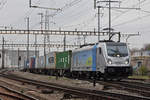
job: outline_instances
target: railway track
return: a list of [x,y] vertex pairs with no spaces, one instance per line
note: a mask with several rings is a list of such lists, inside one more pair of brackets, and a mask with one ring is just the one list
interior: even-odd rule
[[[20,92],[10,88],[4,85],[1,85],[0,83],[0,100],[39,100],[35,98],[28,95],[24,94]],[[10,70],[6,69],[0,69],[0,74],[3,74],[8,72]]]
[[8,69],[4,68],[6,69],[1,69],[0,67],[0,74],[2,74],[8,71]]
[[2,100],[39,100],[32,97],[19,92],[5,86],[0,85],[0,96]]
[[121,81],[131,84],[135,84],[140,86],[141,84],[141,86],[150,87],[150,82],[148,82],[145,80],[138,80],[132,79],[134,80],[130,79],[125,79]]
[[99,81],[96,83],[102,84],[102,85],[116,88],[120,90],[124,90],[128,91],[132,93],[136,93],[142,95],[140,96],[150,97],[150,87],[145,86],[140,84],[141,85],[139,85],[132,83],[123,81],[119,82],[109,82]]
[[127,80],[131,80],[140,81],[146,81],[146,79],[139,79],[131,78],[127,78]]
[[115,83],[125,87],[131,88],[130,89],[133,93],[134,91],[141,94],[141,95],[150,97],[150,84],[146,83],[136,82],[132,81],[134,82],[128,81],[122,81],[118,82],[115,82]]
[[31,84],[43,87],[45,87],[56,90],[62,91],[66,93],[77,95],[83,97],[84,97],[90,100],[92,99],[93,100],[107,100],[105,99],[114,100],[150,100],[150,98],[142,96],[137,96],[129,95],[114,93],[101,91],[82,88],[72,87],[62,85],[50,83],[38,81],[37,80],[33,80],[20,77],[12,75],[11,76],[9,75],[1,75],[1,76],[11,79],[25,83]]
[[[118,82],[120,81],[98,81],[98,80],[95,82],[101,85],[104,85],[105,88],[103,89],[106,90],[111,89],[108,87],[112,87],[115,88],[119,90],[124,90],[129,92],[134,93],[137,95],[144,96],[144,97],[148,97],[149,99],[150,95],[150,84],[148,83],[134,82],[136,81],[133,82],[125,80]],[[82,78],[79,80],[85,80],[90,82],[93,83],[93,80],[89,79],[82,79]]]
[[[135,82],[121,81],[116,83],[124,86],[129,86],[136,89],[138,88],[140,90],[145,90],[150,91],[150,84],[143,83]],[[150,95],[149,94],[149,96],[150,96]]]

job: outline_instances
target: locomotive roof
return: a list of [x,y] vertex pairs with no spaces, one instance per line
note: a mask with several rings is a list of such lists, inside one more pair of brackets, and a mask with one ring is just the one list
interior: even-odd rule
[[108,42],[104,41],[101,41],[101,42],[93,44],[86,44],[79,47],[81,48],[77,48],[71,51],[75,52],[85,50],[91,49],[92,48],[96,45],[99,46],[103,44],[114,45],[125,45],[127,43],[121,42],[107,41]]

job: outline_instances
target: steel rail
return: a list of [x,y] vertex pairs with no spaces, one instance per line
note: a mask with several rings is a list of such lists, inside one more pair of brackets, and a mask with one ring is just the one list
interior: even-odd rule
[[98,97],[98,95],[100,99],[100,97],[103,98],[108,99],[108,98],[112,100],[115,98],[115,100],[121,100],[119,99],[130,100],[128,99],[133,100],[139,100],[143,99],[146,100],[150,100],[150,98],[141,96],[135,96],[122,94],[107,92],[94,90],[86,89],[81,89],[74,87],[70,87],[56,84],[52,83],[43,82],[29,79],[23,78],[16,76],[14,76],[10,75],[12,76],[7,76],[8,78],[12,78],[12,79],[20,81],[30,83],[28,84],[33,84],[40,85],[50,88],[54,88],[60,90],[71,93],[81,95],[81,94],[85,96],[85,95],[91,97]]
[[[18,100],[24,100],[23,97],[24,98],[27,98],[25,99],[33,100],[39,100],[35,98],[28,95],[26,95],[15,90],[7,87],[5,86],[0,85],[1,88],[5,88],[4,89],[16,94],[20,95],[20,97],[17,96],[12,95],[5,93],[0,92],[0,95],[4,95],[9,97],[14,98]],[[22,98],[21,98],[22,96],[23,98]]]
[[8,99],[8,97],[18,100],[25,100],[19,97],[15,96],[5,93],[0,92],[0,95],[6,96]]
[[121,81],[116,83],[124,86],[130,86],[130,87],[142,90],[145,90],[150,91],[150,84],[146,83],[135,82]]
[[[149,98],[150,100],[149,95],[150,97],[150,91],[145,88],[147,87],[141,86],[140,89],[137,85],[136,87],[136,84],[131,84],[131,85],[127,83],[123,82],[122,81],[122,85],[120,82],[108,81],[97,81],[97,83],[98,83],[105,86],[114,87],[118,89],[121,89],[129,91],[134,93],[138,93],[139,95],[139,93],[144,96]],[[82,78],[79,80],[85,80],[90,82],[94,82],[90,79],[82,79]],[[149,90],[149,87],[148,88]]]
[[[108,82],[98,81],[96,82],[105,86],[109,86],[114,87],[118,89],[121,89],[126,90],[131,92],[140,94],[144,96],[149,97],[150,96],[150,91],[146,90],[144,90],[141,88],[139,88],[135,86],[125,83],[124,84],[120,82]],[[150,98],[149,98],[149,99],[150,99]]]
[[114,97],[116,98],[112,97],[112,96],[111,92],[109,95],[106,95],[107,93],[108,92],[98,91],[87,89],[72,87],[70,87],[62,85],[52,83],[48,83],[34,80],[32,80],[20,77],[12,75],[11,76],[1,75],[1,76],[11,79],[22,82],[35,85],[43,87],[45,87],[53,89],[58,90],[69,93],[80,96],[84,97],[90,100],[92,99],[93,100],[99,100],[97,99],[104,100],[108,99],[111,100],[119,100],[121,99]]
[[150,87],[150,85],[149,80],[141,79],[126,79],[122,81],[127,82],[132,84],[143,85],[149,87]]

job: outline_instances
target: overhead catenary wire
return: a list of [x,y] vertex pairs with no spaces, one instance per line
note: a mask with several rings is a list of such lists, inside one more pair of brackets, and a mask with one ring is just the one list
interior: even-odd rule
[[[76,28],[82,29],[84,27],[88,26],[90,22],[92,22],[93,20],[95,20],[96,17],[93,17],[93,15],[92,16],[91,18],[88,18],[87,20],[86,19],[85,20],[83,19],[84,21],[82,21],[76,24],[71,24],[71,25],[64,25],[62,27],[66,27],[67,28],[67,27],[75,27]],[[71,18],[73,19],[74,17],[81,16],[81,15],[80,15],[77,13],[76,16],[72,16],[72,17],[70,17]],[[88,7],[86,10],[89,11],[91,10],[91,6]],[[85,7],[85,5],[87,5],[87,3],[86,2],[84,3],[84,7]],[[76,21],[77,22],[76,20],[73,20],[73,22],[71,22],[72,23]],[[82,15],[82,16],[86,16],[86,15]],[[94,12],[94,15],[95,15],[95,12]],[[78,17],[79,19],[80,17]],[[60,22],[61,24],[62,22]],[[81,11],[79,13],[81,12],[82,13]],[[82,3],[83,4],[83,2]],[[88,8],[90,8],[88,9]],[[84,11],[85,12],[85,10]],[[89,4],[88,4],[89,5]],[[93,14],[93,13],[92,14]],[[68,17],[69,18],[69,17]],[[72,18],[73,17],[73,18]],[[70,23],[69,24],[70,24]]]
[[[89,26],[84,22],[80,22],[82,23],[71,25],[69,25],[65,26],[65,25],[61,27],[68,27],[66,26],[71,27],[78,26],[79,28],[80,25],[85,26]],[[146,0],[141,1],[144,2]],[[64,22],[59,22],[62,23]],[[117,17],[118,17],[118,16],[117,15]]]
[[[114,18],[113,16],[112,22],[113,22],[118,19],[125,14],[130,11],[131,11],[133,10],[130,9],[126,10],[122,12],[118,15],[117,14]],[[140,2],[140,6],[143,6],[141,5],[147,1],[148,0],[143,0],[141,1]],[[139,2],[135,4],[130,7],[137,7],[139,4]],[[104,28],[107,24],[104,24],[106,25],[103,25]],[[113,27],[115,26],[114,24]],[[139,8],[138,10],[140,10]],[[120,23],[120,25],[121,25],[121,24]],[[117,26],[118,26],[118,25],[117,24]]]
[[[70,11],[70,8],[73,8],[73,6],[69,7],[68,5],[68,8],[66,7],[67,8],[63,10],[63,12],[62,14],[62,12],[57,14],[57,15],[54,19],[54,21],[58,22],[56,24],[58,25],[52,25],[52,26],[57,28],[61,22],[61,24],[60,27],[65,28],[69,28],[71,27],[73,29],[77,27],[77,28],[81,29],[85,30],[84,29],[88,28],[93,25],[95,20],[96,22],[96,17],[94,17],[94,15],[89,17],[90,16],[85,16],[88,17],[83,20],[82,21],[78,21],[78,19],[76,20],[72,20],[70,19],[73,18],[71,19],[75,19],[73,17],[79,17],[80,20],[80,16],[82,16],[81,17],[85,15],[80,15],[82,13],[82,10],[81,9],[77,9],[80,10],[76,13],[74,13],[74,9],[71,9]],[[68,18],[67,16],[67,18],[68,20],[66,20],[63,19],[65,15],[66,16],[68,13],[68,12],[66,13],[64,13],[64,11],[68,10],[66,11],[68,11],[69,8],[69,12],[70,14],[71,16],[72,14],[71,18]],[[144,5],[148,5],[147,4],[146,2],[146,4],[144,3],[148,0],[142,0],[141,1],[141,2],[143,1],[143,5],[141,3],[141,7]],[[141,12],[145,12],[145,14],[148,13],[145,9],[141,9]],[[38,24],[36,23],[32,25],[34,27],[32,28],[37,27],[38,29]],[[124,3],[125,2],[129,3],[127,2],[131,0],[125,0],[121,1]],[[72,3],[74,6],[74,4],[76,5],[80,4],[77,2]],[[119,18],[118,16],[114,19],[116,20],[111,20],[113,21],[117,20]],[[123,20],[124,22],[128,22],[130,20]],[[119,17],[121,17],[125,14],[127,13],[121,12],[119,13],[125,13],[121,16]],[[91,11],[87,10],[87,14],[88,13]],[[27,17],[28,15],[29,17],[32,13],[30,15],[30,12],[29,15],[27,13]],[[83,5],[87,5],[88,3],[83,2],[86,3]],[[120,23],[115,23],[115,25],[119,24]],[[29,13],[30,11],[32,10],[32,9],[30,9]],[[71,21],[70,22],[67,21],[69,20]],[[66,3],[69,4],[69,3],[70,2]],[[80,1],[82,0],[77,0]],[[20,22],[19,20],[18,23]],[[94,24],[93,27],[94,29]],[[133,22],[135,22],[134,20]],[[124,25],[123,23],[122,25]],[[90,10],[90,7],[89,8]],[[62,20],[59,20],[60,19]]]
[[[82,1],[83,0],[76,0],[72,1],[70,3],[66,4],[64,4],[66,5],[62,7],[61,10],[62,11],[57,11],[54,13],[58,13],[62,12],[67,9],[74,6],[75,5]],[[33,27],[36,27],[37,24],[34,24]],[[58,23],[62,23],[66,22],[64,20],[61,21],[64,21],[64,22],[60,22]],[[75,16],[77,15],[73,15],[71,18]],[[52,18],[54,19],[54,15]],[[55,23],[55,27],[56,25],[57,23]],[[50,16],[53,14],[49,15]],[[61,18],[56,18],[59,19]],[[80,15],[79,13],[78,15]]]
[[[83,1],[83,0],[78,0],[78,1],[73,0],[72,2],[65,4],[65,6],[68,4],[69,5],[70,4],[71,6],[64,7],[64,10],[63,11],[67,10],[75,5],[79,4],[79,2]],[[62,24],[62,28],[63,26],[68,25],[67,21],[65,21],[63,20],[59,22],[59,21],[56,24],[59,24],[60,23]],[[62,16],[59,16],[58,18],[55,18],[55,20],[61,19]],[[141,0],[141,3],[147,1],[147,0]],[[121,2],[126,2],[130,0],[125,0]],[[58,27],[58,25],[55,25],[54,27]],[[79,23],[81,25],[81,24],[85,24],[81,22],[81,23]],[[85,6],[87,3],[84,3]],[[18,24],[20,21],[18,21]],[[70,19],[69,17],[68,19]],[[60,25],[59,27],[61,27]],[[27,16],[28,16],[28,13]],[[62,15],[65,16],[65,15]],[[112,20],[113,23],[113,20]],[[73,23],[72,21],[71,22]],[[69,23],[70,24],[70,22]],[[40,0],[39,0],[40,1]],[[63,7],[62,8],[63,8]],[[32,10],[32,9],[31,10]],[[59,13],[59,12],[58,13]],[[73,12],[72,13],[73,13]],[[31,15],[31,14],[30,15]],[[118,16],[117,16],[118,17]],[[63,22],[62,21],[63,21]],[[83,26],[83,25],[82,25]],[[88,26],[88,25],[87,25]]]
[[[34,9],[29,9],[25,12],[26,13],[18,18],[17,19],[13,24],[12,22],[12,25],[21,24],[23,23],[19,23],[23,20],[25,20],[25,18],[31,16],[31,14],[36,10]],[[42,0],[38,0],[38,1],[34,3],[36,4],[40,4],[40,1]]]
[[[58,24],[60,25],[61,23],[61,25],[67,22],[62,18],[68,19],[69,20],[69,24],[73,23],[75,20],[74,21],[75,18],[78,19],[76,18],[80,19],[83,15],[83,14],[85,11],[85,9],[84,10],[80,9],[80,8],[84,8],[80,6],[77,6],[79,7],[73,9],[79,9],[81,10],[78,10],[78,12],[73,12],[71,8],[72,7],[78,4],[82,1],[85,1],[83,2],[81,3],[86,3],[84,5],[85,8],[87,6],[88,8],[87,7],[87,11],[89,8],[87,5],[87,3],[85,2],[87,0],[78,0],[78,2],[75,2],[76,0],[73,1],[67,4],[65,4],[65,6],[61,8],[62,10],[57,12],[56,15],[53,15],[53,13],[49,15],[51,16],[49,17],[53,17],[53,19],[56,19],[56,23],[57,25],[57,20],[60,22]],[[59,16],[55,16],[59,14],[60,14],[62,15]],[[61,27],[63,26],[58,26]]]
[[2,10],[7,3],[7,0],[2,0],[0,3],[0,10]]
[[137,17],[137,18],[126,21],[119,24],[113,25],[113,27],[114,27],[127,24],[137,21],[146,17],[149,17],[150,15],[150,14],[147,15],[139,17],[141,18]]

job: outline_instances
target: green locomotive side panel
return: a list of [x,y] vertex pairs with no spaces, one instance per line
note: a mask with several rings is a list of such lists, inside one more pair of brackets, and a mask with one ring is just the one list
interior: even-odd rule
[[65,51],[63,52],[57,52],[56,55],[56,69],[69,69],[71,66],[71,53],[72,55],[71,51]]

